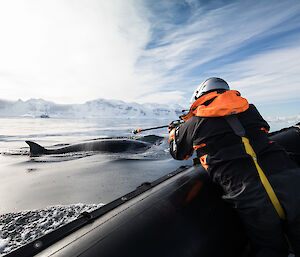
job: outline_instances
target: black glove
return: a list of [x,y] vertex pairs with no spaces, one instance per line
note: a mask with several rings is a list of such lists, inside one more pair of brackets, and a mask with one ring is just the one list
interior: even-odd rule
[[176,121],[172,121],[169,125],[168,123],[168,131],[169,133],[175,128],[181,124],[180,120],[174,120]]

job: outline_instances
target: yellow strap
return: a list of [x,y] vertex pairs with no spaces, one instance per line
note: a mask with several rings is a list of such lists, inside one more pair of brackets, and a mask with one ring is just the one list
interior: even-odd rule
[[285,214],[283,209],[273,189],[264,173],[260,167],[257,161],[257,156],[249,142],[249,141],[246,137],[242,137],[242,141],[244,145],[247,154],[248,154],[251,156],[258,171],[260,179],[270,199],[280,218],[284,220],[285,218]]

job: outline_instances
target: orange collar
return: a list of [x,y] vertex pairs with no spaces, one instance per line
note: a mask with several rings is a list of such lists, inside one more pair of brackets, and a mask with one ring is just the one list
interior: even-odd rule
[[[206,117],[219,117],[238,113],[243,112],[249,108],[249,103],[245,98],[241,97],[238,91],[229,90],[222,93],[218,93],[217,90],[202,96],[193,103],[188,114],[181,117],[184,121],[186,121],[193,116]],[[209,105],[203,105],[203,104],[211,99],[212,101]]]

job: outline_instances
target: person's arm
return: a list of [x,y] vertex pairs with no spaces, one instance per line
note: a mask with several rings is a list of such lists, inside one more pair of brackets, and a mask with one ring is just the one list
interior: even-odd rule
[[270,129],[270,127],[268,123],[266,122],[257,109],[253,104],[250,104],[250,107],[254,109],[253,110],[257,117],[259,122],[261,123],[261,130],[266,132],[267,135]]
[[173,158],[177,160],[185,160],[192,156],[194,150],[193,147],[193,133],[194,129],[193,124],[189,119],[188,121],[180,125],[173,129],[170,133],[169,139],[170,147],[169,145],[170,151],[170,153]]

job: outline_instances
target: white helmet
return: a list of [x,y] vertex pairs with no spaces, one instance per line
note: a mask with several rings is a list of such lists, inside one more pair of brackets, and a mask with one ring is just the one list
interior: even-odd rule
[[229,86],[226,81],[220,78],[212,77],[205,80],[205,81],[198,86],[193,95],[190,101],[191,102],[193,102],[206,93],[219,89],[230,90]]

